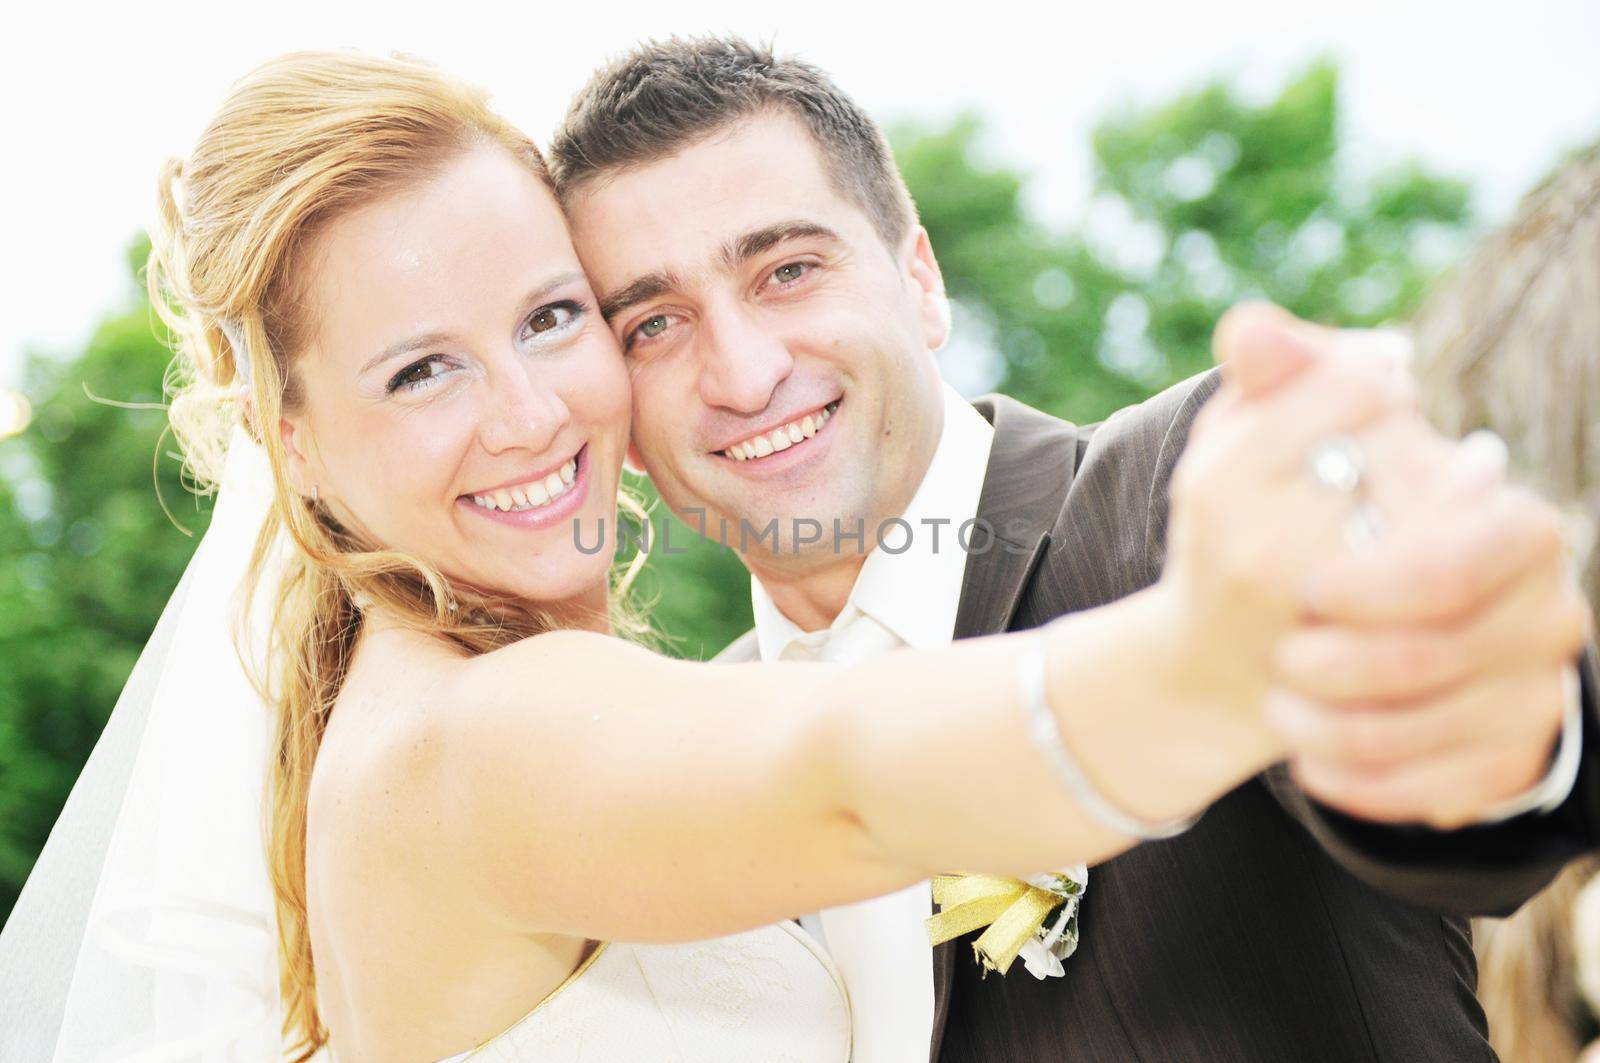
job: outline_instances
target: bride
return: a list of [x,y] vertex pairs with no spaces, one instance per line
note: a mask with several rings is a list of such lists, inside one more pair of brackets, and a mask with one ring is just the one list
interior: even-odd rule
[[[1021,677],[1033,677],[1075,756],[1108,799],[1152,822],[1186,817],[1280,757],[1257,711],[1271,646],[1292,620],[1296,567],[1335,547],[1340,503],[1298,477],[1246,482],[1229,456],[1304,446],[1401,411],[1404,398],[1371,369],[1332,366],[1309,407],[1196,433],[1166,572],[1156,587],[1043,629],[838,667],[790,664],[709,666],[666,659],[616,636],[631,629],[606,549],[581,548],[573,528],[614,530],[630,405],[627,368],[579,265],[535,147],[469,87],[411,60],[308,53],[271,61],[238,83],[187,159],[165,169],[149,279],[184,370],[171,421],[197,476],[225,484],[216,523],[186,583],[221,609],[232,586],[212,539],[254,536],[242,654],[274,712],[251,746],[242,686],[191,689],[194,723],[145,736],[168,744],[150,786],[191,785],[187,798],[149,806],[144,835],[124,813],[85,946],[113,969],[144,972],[143,993],[118,993],[80,969],[63,1035],[110,1043],[102,1006],[141,1016],[140,1059],[170,1058],[149,1033],[164,1025],[195,1059],[332,1054],[341,1060],[663,1058],[846,1060],[849,1007],[826,960],[791,916],[885,893],[951,869],[1011,876],[1110,857],[1133,843],[1063,785],[1037,744]],[[1221,579],[1194,562],[1232,529],[1267,527],[1305,547],[1290,563]],[[121,890],[143,931],[94,942],[121,859],[161,864],[168,891]],[[195,625],[212,652],[168,662],[205,675],[230,669],[219,623]],[[186,865],[154,856],[175,818],[197,823]],[[153,978],[177,954],[192,956],[182,994]],[[247,814],[265,801],[265,864]],[[1218,408],[1247,404],[1235,380]],[[250,750],[268,767],[263,791]]]

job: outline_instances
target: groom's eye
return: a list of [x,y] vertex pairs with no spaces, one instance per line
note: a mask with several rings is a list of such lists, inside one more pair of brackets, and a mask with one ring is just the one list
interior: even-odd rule
[[800,279],[810,268],[808,264],[800,262],[792,262],[779,267],[772,272],[771,277],[780,284],[789,284]]
[[667,325],[667,319],[665,315],[655,315],[645,320],[637,330],[637,335],[643,338],[650,339],[660,335],[665,329]]

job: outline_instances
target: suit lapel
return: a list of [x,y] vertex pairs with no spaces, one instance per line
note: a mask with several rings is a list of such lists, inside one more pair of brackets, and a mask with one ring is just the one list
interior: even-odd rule
[[[1050,543],[1050,531],[1060,515],[1076,466],[1078,429],[1071,425],[1003,396],[986,396],[973,404],[996,428],[978,508],[979,527],[974,528],[954,630],[957,640],[1007,631],[1032,573]],[[986,551],[983,529],[993,530],[993,541]]]
[[[1004,396],[994,395],[975,400],[974,406],[994,426],[995,432],[972,536],[954,630],[956,640],[999,633],[1009,630],[1035,568],[1050,546],[1051,529],[1060,515],[1076,469],[1078,429]],[[935,1017],[930,1046],[930,1063],[938,1063],[948,1009],[955,962],[974,962],[970,956],[957,954],[958,938],[934,948]]]

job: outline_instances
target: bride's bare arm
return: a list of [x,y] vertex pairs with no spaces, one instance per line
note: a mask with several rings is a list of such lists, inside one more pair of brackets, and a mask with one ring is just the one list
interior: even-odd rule
[[1092,821],[1053,777],[1027,735],[1018,679],[1020,655],[1039,638],[1046,640],[1052,702],[1073,748],[1105,790],[1130,808],[1157,818],[1196,809],[1264,766],[1275,754],[1264,727],[1236,710],[1214,711],[1191,694],[1201,688],[1163,663],[1184,659],[1163,632],[1177,632],[1155,590],[1059,622],[1042,633],[974,640],[937,652],[903,651],[849,667],[789,664],[709,665],[669,660],[606,636],[553,632],[475,659],[414,659],[397,673],[392,653],[378,652],[397,722],[374,750],[358,809],[368,843],[396,849],[395,865],[433,879],[429,889],[533,931],[633,940],[670,940],[713,936],[893,890],[935,872],[961,870],[1022,873],[1111,856],[1131,843]]

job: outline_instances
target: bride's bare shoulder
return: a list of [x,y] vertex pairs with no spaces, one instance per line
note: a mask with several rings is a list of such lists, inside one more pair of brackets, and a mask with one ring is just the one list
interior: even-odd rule
[[314,835],[319,827],[344,831],[352,817],[365,820],[375,809],[374,797],[393,792],[405,773],[423,767],[437,691],[467,659],[466,653],[434,636],[381,620],[365,623],[329,711],[313,771],[308,806],[308,826]]
[[[373,616],[365,625],[330,713],[314,772],[312,800],[348,807],[375,793],[394,793],[440,769],[439,759],[449,753],[451,727],[468,722],[475,708],[492,711],[488,688],[502,684],[522,689],[526,685],[517,677],[529,667],[579,669],[628,648],[619,640],[594,633],[562,630],[534,636],[480,657],[432,634]],[[554,693],[547,684],[541,692],[547,699]]]

